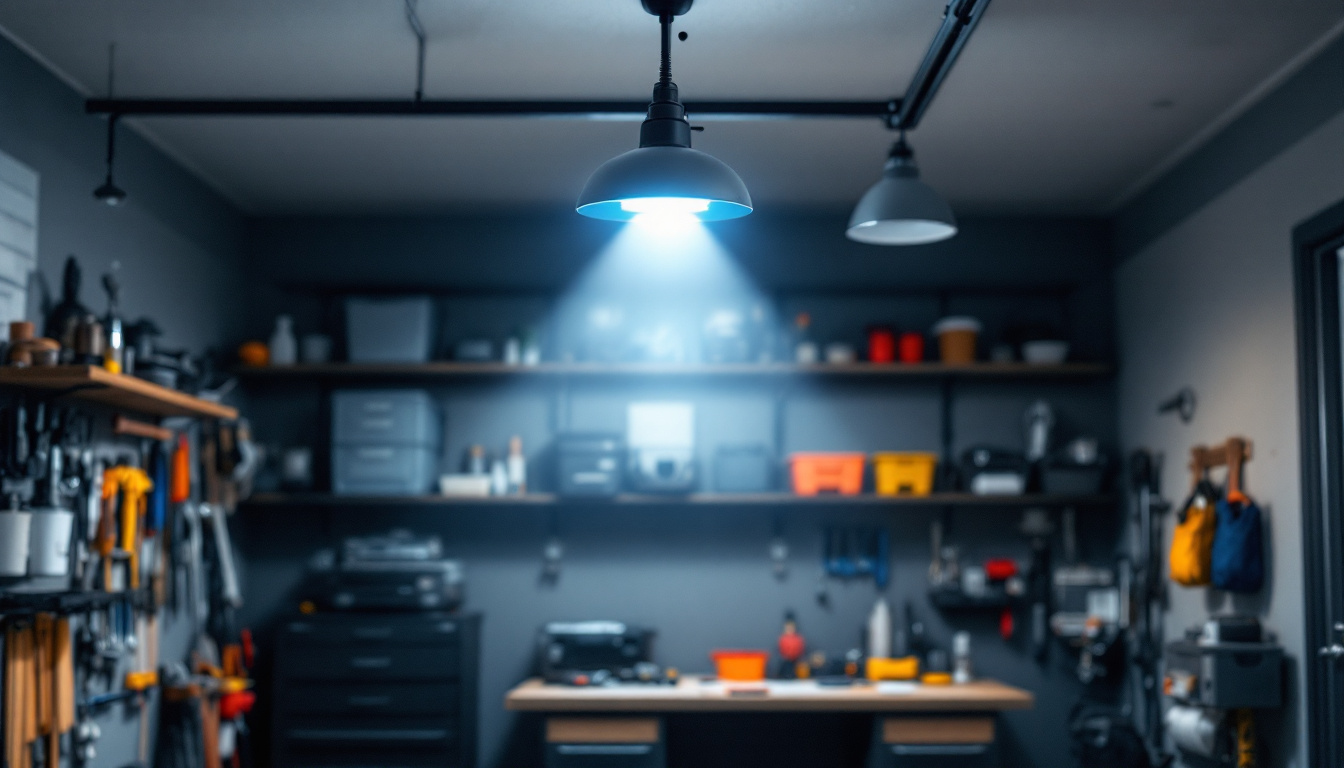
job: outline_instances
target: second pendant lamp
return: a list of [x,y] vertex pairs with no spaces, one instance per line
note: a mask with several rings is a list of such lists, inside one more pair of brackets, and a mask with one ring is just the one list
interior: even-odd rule
[[593,218],[626,222],[640,216],[693,217],[704,222],[742,217],[752,212],[751,198],[741,178],[725,163],[691,147],[691,129],[670,72],[671,24],[673,17],[688,12],[693,0],[642,0],[645,10],[659,18],[661,26],[661,73],[640,132],[639,147],[607,161],[592,174],[580,195],[576,207],[578,213]]
[[851,216],[845,236],[855,241],[883,245],[914,245],[936,242],[956,235],[957,227],[951,208],[934,189],[919,179],[919,172],[903,133],[892,149],[881,179],[868,190],[856,206]]

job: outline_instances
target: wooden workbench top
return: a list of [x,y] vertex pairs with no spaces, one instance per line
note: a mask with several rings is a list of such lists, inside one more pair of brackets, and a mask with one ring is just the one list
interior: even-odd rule
[[646,712],[984,712],[1032,708],[1035,699],[1030,692],[990,680],[947,686],[926,686],[911,684],[858,685],[849,687],[824,687],[809,681],[769,681],[765,692],[745,693],[736,691],[733,685],[687,675],[676,686],[636,685],[585,688],[546,684],[538,679],[527,680],[506,694],[506,709],[521,711],[613,713]]

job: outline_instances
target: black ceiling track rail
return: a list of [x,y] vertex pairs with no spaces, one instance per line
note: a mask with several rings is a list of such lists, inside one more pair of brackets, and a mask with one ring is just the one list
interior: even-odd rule
[[989,4],[990,0],[951,0],[945,10],[943,22],[921,64],[888,124],[892,129],[907,130],[915,128]]
[[[380,99],[364,100],[342,99],[192,99],[160,98],[96,99],[86,101],[86,113],[126,116],[342,116],[511,117],[565,119],[645,119],[649,101],[587,100],[436,100]],[[698,119],[886,118],[900,111],[900,100],[868,101],[745,101],[688,101],[685,108]]]

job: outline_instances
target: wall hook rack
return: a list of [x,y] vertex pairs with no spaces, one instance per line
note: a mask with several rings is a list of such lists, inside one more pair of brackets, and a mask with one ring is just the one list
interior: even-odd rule
[[1180,390],[1177,394],[1159,404],[1158,409],[1159,414],[1175,412],[1179,415],[1182,423],[1190,423],[1194,417],[1196,406],[1196,396],[1194,390],[1188,386]]
[[1242,471],[1244,463],[1252,458],[1252,443],[1243,437],[1231,437],[1224,444],[1213,447],[1198,445],[1191,448],[1191,459],[1189,467],[1192,474],[1192,486],[1197,486],[1209,469],[1224,466],[1228,468],[1227,492],[1229,496],[1242,493]]

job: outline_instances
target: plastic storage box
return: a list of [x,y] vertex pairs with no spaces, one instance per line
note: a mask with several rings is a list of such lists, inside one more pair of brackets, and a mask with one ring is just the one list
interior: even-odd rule
[[336,446],[332,452],[334,493],[350,495],[414,495],[426,493],[437,480],[437,450],[424,446],[363,445],[359,446]]
[[1102,493],[1105,477],[1105,466],[1101,464],[1083,465],[1048,463],[1042,469],[1041,476],[1042,492],[1049,494],[1064,495],[1092,495]]
[[833,493],[843,495],[857,495],[862,492],[865,457],[864,453],[795,453],[790,458],[793,489],[797,495],[812,496],[822,493]]
[[424,390],[342,390],[332,394],[332,485],[334,493],[345,495],[415,495],[429,492],[437,480],[443,421],[433,399]]
[[440,441],[442,422],[432,397],[424,390],[344,390],[333,393],[333,438],[336,444],[358,444],[381,443],[427,445],[437,445]]
[[726,445],[718,448],[715,453],[713,466],[714,488],[718,493],[757,493],[769,491],[773,488],[773,460],[769,449],[763,445]]
[[557,443],[557,486],[560,496],[612,497],[621,491],[621,472],[625,451],[623,438],[618,434],[594,433],[570,433],[559,436]]
[[937,455],[933,453],[919,452],[885,452],[873,454],[874,473],[876,494],[886,496],[912,496],[921,497],[930,495],[933,489]]
[[717,650],[710,654],[716,666],[716,675],[720,680],[731,681],[764,681],[769,654],[765,651],[747,650]]
[[[1280,707],[1283,702],[1283,649],[1274,643],[1226,643],[1208,644],[1186,641],[1176,641],[1168,644],[1165,652],[1166,676],[1164,687],[1172,698],[1184,703],[1223,709]],[[1192,682],[1189,687],[1180,684],[1183,679]]]
[[345,304],[347,339],[347,354],[349,361],[365,363],[386,362],[426,362],[430,359],[433,340],[433,302],[428,296],[386,298],[347,298]]

